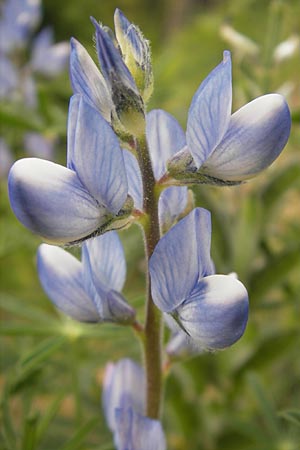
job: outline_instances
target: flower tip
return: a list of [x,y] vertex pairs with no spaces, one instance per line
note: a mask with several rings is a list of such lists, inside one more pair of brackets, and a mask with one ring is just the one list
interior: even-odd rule
[[90,16],[90,19],[92,23],[96,29],[97,32],[100,28],[101,29],[99,22],[92,16]]
[[224,63],[231,60],[231,52],[229,50],[225,50],[223,53],[223,61]]
[[77,47],[79,43],[76,38],[72,37],[71,36],[70,41],[71,50],[76,50],[76,46]]

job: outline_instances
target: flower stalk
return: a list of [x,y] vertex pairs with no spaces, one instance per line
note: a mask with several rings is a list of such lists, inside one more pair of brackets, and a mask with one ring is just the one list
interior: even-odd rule
[[151,293],[150,278],[148,264],[155,247],[160,238],[158,211],[158,203],[155,191],[155,181],[146,139],[145,137],[137,142],[137,148],[138,160],[142,176],[144,199],[144,211],[148,216],[148,220],[143,228],[144,232],[145,254],[147,266],[146,273],[146,297],[145,322],[144,359],[146,378],[146,415],[151,418],[158,419],[160,415],[162,391],[162,315],[158,308],[154,304]]

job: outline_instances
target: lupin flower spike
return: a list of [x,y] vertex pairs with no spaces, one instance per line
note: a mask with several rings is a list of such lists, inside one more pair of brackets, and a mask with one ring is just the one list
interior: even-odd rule
[[169,174],[176,179],[192,183],[237,184],[255,176],[268,167],[279,155],[285,146],[289,136],[291,123],[290,112],[284,97],[278,94],[270,94],[259,97],[247,104],[231,115],[232,90],[231,81],[231,64],[230,53],[225,51],[223,60],[208,76],[200,86],[194,96],[189,110],[186,135],[187,147],[170,159],[168,166]]
[[215,275],[210,255],[210,239],[211,231],[210,212],[201,208],[196,208],[179,222],[162,237],[154,250],[149,263],[153,301],[160,310],[171,315],[183,331],[202,349],[217,350],[231,345],[241,337],[245,329],[248,316],[248,294],[243,284],[231,275]]
[[118,139],[111,128],[98,112],[83,100],[81,96],[73,96],[70,105],[68,125],[68,168],[59,165],[48,161],[34,158],[21,159],[14,164],[10,172],[8,181],[11,206],[18,219],[28,228],[35,233],[43,237],[48,242],[60,244],[73,244],[102,233],[110,229],[121,228],[127,220],[132,208],[132,200],[127,197],[128,189],[127,180],[122,151],[119,146]]
[[58,247],[42,243],[39,248],[37,260],[39,277],[42,285],[49,298],[59,309],[72,318],[81,322],[102,322],[107,321],[125,324],[132,323],[136,313],[126,302],[120,293],[124,285],[126,270],[123,248],[116,232],[112,231],[85,242],[82,247],[82,263],[68,252]]

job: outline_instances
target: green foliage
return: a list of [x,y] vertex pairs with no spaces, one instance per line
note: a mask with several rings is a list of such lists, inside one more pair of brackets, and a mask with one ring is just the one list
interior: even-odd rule
[[[92,49],[90,15],[111,25],[113,10],[117,5],[136,23],[153,42],[155,78],[155,90],[150,107],[163,107],[173,114],[185,125],[188,107],[193,93],[206,74],[220,61],[222,50],[227,47],[233,51],[234,82],[234,109],[257,95],[279,89],[287,80],[292,88],[288,100],[292,110],[293,124],[291,139],[283,154],[270,170],[244,185],[228,188],[194,188],[195,203],[211,210],[213,224],[212,251],[217,271],[223,273],[236,272],[248,288],[250,297],[250,318],[245,337],[233,347],[223,352],[203,355],[172,367],[165,388],[166,403],[163,420],[171,450],[299,450],[300,434],[299,348],[300,340],[299,316],[300,310],[300,223],[299,94],[299,54],[277,65],[272,59],[273,48],[297,29],[300,7],[297,1],[228,0],[223,2],[182,2],[183,14],[178,13],[179,1],[157,2],[130,0],[106,2],[64,0],[63,6],[58,0],[45,0],[45,22],[55,25],[58,39],[68,39],[72,34]],[[78,324],[59,315],[47,300],[38,283],[35,266],[35,255],[39,240],[17,223],[10,210],[7,198],[6,183],[3,179],[0,183],[0,258],[1,358],[2,384],[0,447],[6,450],[109,450],[113,449],[111,436],[105,425],[99,401],[103,367],[108,360],[115,360],[126,355],[138,359],[138,346],[134,342],[132,333],[125,328],[108,325],[88,325]],[[58,159],[64,161],[67,103],[71,91],[66,74],[57,81],[39,83],[39,107],[36,113],[25,111],[18,105],[0,105],[0,120],[7,139],[13,146],[16,156],[23,156],[20,137],[24,131],[33,130],[60,135]],[[121,234],[129,267],[125,295],[140,312],[143,307],[143,258],[139,228],[133,227]],[[224,43],[219,31],[225,17],[230,19],[233,27],[253,40],[260,49],[259,56],[241,55],[233,44]]]

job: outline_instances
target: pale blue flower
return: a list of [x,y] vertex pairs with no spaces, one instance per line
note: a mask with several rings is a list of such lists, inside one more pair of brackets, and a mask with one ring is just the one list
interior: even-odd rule
[[45,76],[52,77],[57,75],[65,69],[70,53],[69,44],[66,42],[61,42],[54,44],[53,30],[49,28],[44,28],[35,38],[33,42],[31,60],[30,64],[33,71],[41,74]]
[[241,108],[231,116],[232,93],[231,68],[230,54],[227,50],[224,54],[224,59],[208,76],[202,83],[196,92],[192,100],[188,115],[186,138],[187,147],[183,146],[181,153],[177,153],[168,163],[169,172],[174,177],[190,183],[195,182],[210,182],[218,184],[235,184],[255,176],[268,167],[279,155],[287,142],[290,132],[291,120],[288,106],[283,96],[276,94],[270,94],[259,97]]
[[117,447],[117,450],[166,450],[166,442],[163,430],[160,421],[149,418],[136,413],[131,409],[123,410],[125,409],[116,409],[116,421],[117,425],[115,438]]
[[6,99],[11,100],[12,96],[18,85],[19,81],[18,74],[16,68],[9,58],[0,52],[0,99]]
[[114,107],[110,93],[105,80],[102,74],[84,47],[73,37],[71,41],[70,68],[70,74],[71,82],[74,93],[83,95],[86,101],[90,102],[93,107],[99,110],[103,117],[109,122],[111,122],[112,114]]
[[154,250],[149,262],[149,266],[153,301],[160,310],[171,315],[175,320],[180,328],[201,348],[210,350],[221,349],[231,345],[241,337],[245,329],[248,316],[248,294],[243,284],[231,275],[214,275],[214,267],[210,255],[211,226],[210,213],[202,208],[196,208],[189,214],[170,229],[160,240]]
[[12,208],[16,216],[27,228],[43,237],[46,241],[64,244],[71,244],[101,233],[109,229],[122,227],[124,218],[128,216],[132,207],[130,199],[127,200],[128,186],[122,151],[116,136],[111,128],[98,112],[83,100],[81,96],[75,96],[71,99],[68,124],[68,143],[67,168],[49,161],[33,158],[28,158],[17,161],[12,168],[9,175],[9,195]]
[[58,247],[46,244],[41,244],[38,251],[37,261],[39,277],[42,285],[50,300],[62,311],[73,319],[83,322],[101,322],[108,321],[122,323],[131,323],[134,319],[135,312],[126,302],[121,293],[125,281],[126,267],[123,249],[117,233],[112,231],[85,242],[82,247],[82,263],[68,252]]
[[[167,167],[167,162],[171,156],[181,149],[185,142],[185,135],[182,129],[175,119],[169,114],[162,110],[157,109],[149,112],[146,117],[146,135],[154,176],[157,181],[166,173]],[[160,225],[162,230],[170,228],[177,219],[179,215],[183,213],[187,205],[187,187],[172,186],[162,191],[158,203]],[[142,210],[143,204],[143,190],[141,174],[136,158],[129,151],[124,150],[124,155],[129,184],[129,193],[132,197],[136,208]]]
[[146,403],[145,398],[145,376],[144,371],[141,366],[140,366],[129,358],[124,358],[115,363],[108,363],[105,370],[103,385],[102,402],[107,424],[112,432],[116,432],[116,417],[115,410],[119,408],[126,409],[132,408],[136,413],[143,414],[144,412]]
[[0,50],[7,53],[16,48],[27,46],[26,45],[32,31],[35,29],[39,22],[41,17],[41,0],[6,0],[1,6],[0,35]]
[[103,406],[106,419],[109,427],[114,434],[114,439],[117,450],[165,450],[166,446],[164,434],[160,422],[144,416],[146,404],[145,397],[145,376],[144,371],[138,364],[127,358],[118,361],[117,363],[109,363],[106,367],[103,388]]
[[52,137],[45,136],[39,133],[35,132],[29,132],[24,134],[24,149],[27,154],[28,155],[45,159],[52,160],[54,156],[54,149],[55,139]]

